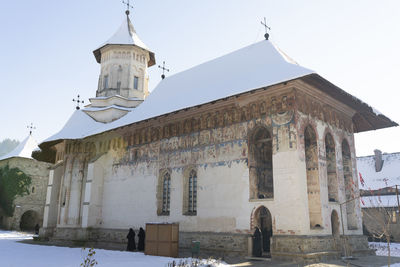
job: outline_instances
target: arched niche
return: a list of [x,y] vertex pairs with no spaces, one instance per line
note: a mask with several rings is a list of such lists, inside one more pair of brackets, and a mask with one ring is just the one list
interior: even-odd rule
[[328,133],[325,137],[325,141],[326,163],[327,172],[328,192],[328,197],[330,202],[337,202],[338,200],[338,182],[336,169],[336,156],[334,139],[330,133]]
[[309,124],[305,129],[304,133],[305,153],[307,180],[308,207],[309,211],[310,227],[313,228],[318,227],[322,227],[321,203],[320,196],[319,168],[318,167],[318,150],[316,134],[313,128]]
[[273,198],[273,171],[272,148],[272,136],[266,127],[257,127],[253,132],[249,140],[249,146],[250,150],[249,157],[250,199],[260,199]]
[[346,139],[342,140],[342,152],[343,172],[345,192],[346,201],[347,201],[346,205],[347,227],[349,230],[353,230],[357,229],[357,220],[355,210],[355,203],[354,182],[352,172],[353,174],[352,167],[352,163],[350,147]]

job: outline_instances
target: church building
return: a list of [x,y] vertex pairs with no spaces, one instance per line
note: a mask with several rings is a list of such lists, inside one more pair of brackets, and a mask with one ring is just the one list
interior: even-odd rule
[[362,220],[359,199],[355,199],[358,189],[354,137],[355,133],[397,126],[393,121],[328,81],[315,72],[299,65],[268,40],[261,41],[164,79],[149,94],[147,69],[155,64],[155,55],[138,37],[127,12],[121,26],[111,38],[93,52],[101,68],[96,97],[90,99],[90,105],[75,111],[61,130],[40,144],[43,153],[55,153],[54,166],[50,171],[43,227],[40,235],[56,240],[77,240],[94,242],[98,245],[124,249],[128,228],[137,230],[148,222],[179,223],[179,248],[189,249],[192,241],[200,241],[201,250],[220,253],[252,254],[253,241],[252,236],[257,226],[262,231],[261,246],[264,253],[276,258],[306,258],[312,255],[339,256],[368,251],[367,239],[362,235]]

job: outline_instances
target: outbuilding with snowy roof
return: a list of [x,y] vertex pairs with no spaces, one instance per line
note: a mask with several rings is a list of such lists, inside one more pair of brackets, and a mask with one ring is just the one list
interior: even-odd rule
[[371,239],[375,239],[373,235],[378,236],[382,234],[382,226],[386,225],[394,241],[400,242],[400,219],[399,215],[400,203],[400,198],[399,194],[400,186],[400,153],[383,153],[376,148],[374,155],[359,157],[357,159],[357,166],[359,173],[359,182],[361,206],[363,215],[363,226],[365,233],[369,235]]
[[[0,209],[0,228],[5,229],[23,230],[28,231],[33,231],[36,224],[42,226],[49,174],[49,170],[52,164],[36,160],[32,158],[32,152],[41,153],[37,143],[31,135],[29,135],[13,150],[0,158],[0,170],[1,175],[6,175],[7,172],[1,172],[8,167],[9,169],[16,168],[29,176],[31,179],[31,184],[28,189],[29,190],[29,194],[22,196],[17,196],[13,203],[15,207],[13,215],[11,216]],[[5,177],[0,177],[0,179],[5,179]]]

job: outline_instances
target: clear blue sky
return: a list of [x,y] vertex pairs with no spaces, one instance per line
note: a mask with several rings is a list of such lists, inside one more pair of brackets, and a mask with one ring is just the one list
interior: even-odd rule
[[[262,40],[264,31],[259,21],[265,16],[272,29],[270,39],[298,63],[314,70],[333,83],[371,105],[396,122],[400,122],[399,82],[400,66],[400,1],[334,0],[283,1],[257,0],[204,0],[200,1],[174,0],[135,0],[131,18],[139,36],[156,54],[157,64],[165,60],[172,74]],[[0,0],[0,49],[1,53],[0,70],[0,90],[2,97],[0,108],[0,140],[7,138],[23,139],[28,133],[27,125],[32,122],[36,125],[35,137],[39,142],[60,130],[75,109],[72,100],[78,93],[86,99],[95,96],[100,66],[95,60],[92,52],[116,31],[124,17],[125,6],[118,0],[71,0],[67,1],[51,0],[32,1],[28,0],[12,1]],[[400,127],[356,134],[356,147],[358,155],[372,154],[374,147],[386,152],[400,152]],[[150,70],[150,88],[154,88],[160,80],[160,70],[154,66]]]

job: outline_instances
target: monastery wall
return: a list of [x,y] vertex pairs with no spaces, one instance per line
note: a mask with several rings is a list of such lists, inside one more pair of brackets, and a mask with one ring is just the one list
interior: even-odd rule
[[31,178],[31,184],[29,190],[31,194],[20,197],[19,195],[14,201],[15,208],[13,217],[3,217],[3,227],[7,229],[21,230],[20,225],[22,218],[24,214],[29,221],[28,230],[33,230],[33,228],[37,223],[42,226],[46,194],[46,190],[49,173],[49,169],[52,164],[36,161],[38,160],[17,157],[8,159],[0,161],[0,167],[9,166],[9,168],[18,168]]

